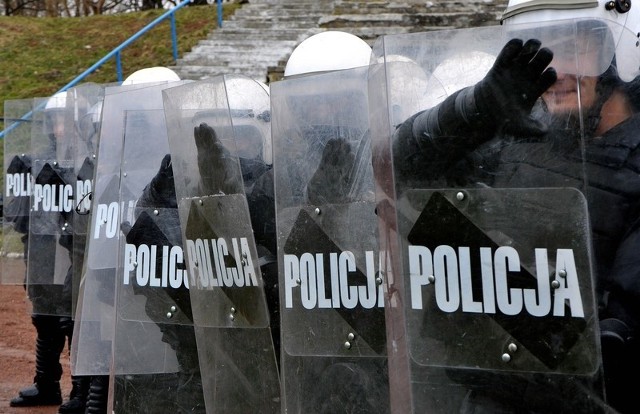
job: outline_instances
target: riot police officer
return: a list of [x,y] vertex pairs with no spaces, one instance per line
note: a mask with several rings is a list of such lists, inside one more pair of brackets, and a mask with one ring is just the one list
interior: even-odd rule
[[[633,412],[635,374],[640,366],[637,338],[640,316],[636,302],[640,292],[637,288],[638,260],[632,252],[638,247],[637,223],[640,204],[638,189],[638,131],[637,98],[638,52],[636,46],[640,8],[627,2],[597,1],[590,6],[552,7],[533,1],[510,1],[503,18],[504,27],[509,37],[521,37],[508,41],[484,78],[474,85],[453,93],[437,106],[415,114],[396,129],[393,144],[394,169],[402,190],[422,186],[525,188],[543,183],[580,188],[586,196],[592,234],[606,399],[611,406],[621,412]],[[495,384],[478,375],[475,380],[485,379],[486,387],[473,387],[466,401],[468,410],[544,410],[561,408],[543,404],[540,394],[533,398],[526,390],[535,388],[531,383],[493,393],[506,378],[494,377]],[[532,25],[547,25],[554,38],[542,42],[530,37]],[[563,40],[567,26],[575,38]],[[456,378],[463,383],[472,383],[471,374],[468,379]],[[586,398],[596,402],[599,397],[596,393]],[[557,395],[557,402],[570,397]]]
[[[37,330],[36,347],[36,372],[33,385],[20,391],[18,396],[9,402],[11,406],[61,405],[62,401],[59,382],[62,374],[62,369],[59,359],[66,342],[71,343],[73,328],[73,320],[71,315],[72,301],[72,275],[70,262],[62,285],[56,284],[54,274],[59,255],[51,256],[46,250],[55,251],[61,247],[68,252],[62,254],[71,257],[72,236],[67,232],[50,231],[46,228],[50,222],[57,227],[56,221],[70,222],[71,216],[70,212],[60,208],[60,213],[33,214],[28,235],[28,251],[31,255],[30,266],[26,281],[28,293],[33,305],[32,321]],[[32,145],[39,159],[37,167],[39,174],[36,180],[36,185],[47,186],[67,183],[69,166],[48,162],[54,159],[66,160],[70,158],[68,142],[73,138],[70,131],[65,130],[68,100],[67,92],[61,92],[43,102],[44,108],[39,109],[35,116],[41,114],[44,131],[40,131],[39,122],[35,123]],[[72,376],[72,387],[70,400],[60,406],[60,413],[75,413],[84,412],[84,401],[89,385],[81,378]],[[38,195],[42,199],[43,193],[32,194],[32,203]],[[63,177],[63,182],[58,182],[56,178]],[[41,135],[44,142],[38,141]],[[38,143],[42,144],[39,148],[35,148]],[[42,203],[40,209],[45,210]]]

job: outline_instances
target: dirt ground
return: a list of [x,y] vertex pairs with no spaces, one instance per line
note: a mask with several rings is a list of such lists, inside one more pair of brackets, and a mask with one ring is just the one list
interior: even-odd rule
[[[18,394],[19,389],[32,384],[35,370],[35,329],[31,322],[28,304],[24,288],[20,285],[0,285],[0,414],[53,414],[57,413],[58,406],[53,406],[33,408],[14,408],[9,406],[9,401]],[[71,388],[68,349],[64,349],[61,360],[63,368],[62,389],[63,399],[67,399]],[[21,260],[16,259],[14,264],[12,260],[7,260],[5,268],[0,268],[0,272],[19,272]]]

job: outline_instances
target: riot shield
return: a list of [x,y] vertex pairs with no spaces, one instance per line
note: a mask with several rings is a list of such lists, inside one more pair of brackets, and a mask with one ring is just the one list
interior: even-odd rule
[[[124,206],[120,213],[120,237],[118,251],[116,318],[116,328],[114,346],[115,385],[113,397],[115,410],[126,412],[142,410],[138,405],[143,404],[147,412],[204,412],[204,406],[189,294],[189,283],[184,259],[168,141],[163,109],[141,111],[125,111],[124,136],[120,181],[120,205]],[[142,330],[146,333],[144,343],[133,344],[130,338]]]
[[[571,22],[563,36],[554,28],[509,28],[495,27],[382,37],[373,48],[378,63],[371,71],[370,94],[377,199],[381,244],[391,258],[385,271],[389,295],[386,303],[388,340],[395,344],[388,355],[393,412],[560,412],[565,411],[604,412],[601,357],[593,269],[593,245],[589,215],[590,203],[584,153],[587,133],[576,112],[553,112],[546,96],[530,102],[531,118],[546,128],[543,134],[534,135],[510,129],[504,119],[489,118],[474,124],[472,111],[464,113],[471,118],[452,118],[462,104],[454,99],[465,94],[456,92],[483,80],[507,41],[513,37],[541,39],[542,45],[559,45],[551,63],[581,62],[579,22]],[[394,117],[399,108],[417,114],[398,123]],[[425,73],[420,87],[411,81],[417,66]],[[573,67],[571,73],[581,75],[582,66]],[[578,94],[572,94],[578,109]]]
[[32,163],[33,185],[29,220],[27,282],[27,289],[32,305],[34,314],[67,316],[71,316],[72,302],[72,288],[71,255],[75,180],[73,176],[73,149],[74,137],[72,107],[66,93],[47,98],[36,98],[34,104],[31,147],[33,156]]
[[31,139],[33,99],[23,100],[7,100],[4,104],[5,130],[4,145],[4,197],[2,234],[3,234],[2,252],[0,256],[0,268],[2,272],[0,279],[0,284],[26,284],[27,241],[29,224],[30,198],[32,186],[31,173]]
[[74,211],[72,225],[72,253],[72,315],[75,317],[84,262],[87,234],[90,218],[92,192],[95,170],[95,163],[97,155],[101,110],[104,97],[105,84],[85,83],[68,90],[68,96],[73,107],[74,138],[73,153],[75,186],[74,191]]
[[239,75],[225,75],[164,91],[164,107],[167,121],[185,252],[192,309],[207,413],[280,412],[279,379],[269,314],[277,304],[267,302],[265,278],[269,277],[270,252],[265,244],[257,245],[259,231],[254,232],[257,221],[253,223],[247,199],[253,188],[261,188],[264,174],[269,172],[270,136],[269,96],[258,82]]
[[284,80],[271,85],[278,244],[279,279],[282,320],[282,361],[283,395],[287,409],[294,412],[389,412],[383,289],[384,275],[379,271],[386,255],[378,249],[367,98],[367,67]]
[[[81,281],[71,352],[71,367],[74,375],[108,376],[113,366],[114,372],[126,372],[127,367],[114,366],[113,353],[116,322],[116,283],[119,255],[121,215],[125,209],[133,210],[134,204],[120,205],[121,196],[126,200],[135,200],[135,195],[123,196],[120,186],[123,139],[125,127],[125,112],[129,110],[151,110],[161,108],[161,90],[172,84],[113,86],[105,88],[99,132],[99,144],[94,172],[95,176],[91,196],[91,209],[90,220],[86,238],[86,252]],[[128,338],[130,349],[145,349],[146,336],[137,333]],[[157,329],[153,334],[156,339],[161,336]],[[136,370],[140,366],[136,365],[129,368]]]

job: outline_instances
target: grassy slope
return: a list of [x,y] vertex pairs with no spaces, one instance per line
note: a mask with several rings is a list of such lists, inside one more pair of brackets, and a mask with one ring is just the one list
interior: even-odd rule
[[[120,44],[162,14],[162,9],[143,12],[75,18],[33,18],[0,16],[0,117],[4,112],[4,100],[49,96],[71,81]],[[174,64],[169,19],[159,25],[125,49],[121,54],[123,78],[140,68],[154,66],[169,66]],[[185,7],[175,13],[176,19],[179,55],[186,53],[217,26],[217,5]],[[84,81],[100,83],[115,82],[117,77],[115,59],[111,59],[95,72],[88,76]],[[238,8],[237,4],[224,4],[223,18],[227,18]],[[0,139],[0,171],[4,171],[4,142]],[[4,172],[0,177],[0,187],[4,192]],[[0,122],[0,131],[4,126]]]
[[[75,18],[40,18],[0,17],[0,96],[1,100],[39,96],[48,96],[70,81],[136,32],[162,14],[162,9],[143,12]],[[170,25],[168,19],[125,49],[121,55],[124,77],[138,69],[150,66],[166,66],[174,64],[171,46]],[[217,26],[217,6],[183,7],[176,15],[179,54],[187,52]],[[100,69],[85,80],[94,82],[111,82],[116,81],[115,60],[111,59]],[[238,5],[230,4],[223,7],[226,18]]]

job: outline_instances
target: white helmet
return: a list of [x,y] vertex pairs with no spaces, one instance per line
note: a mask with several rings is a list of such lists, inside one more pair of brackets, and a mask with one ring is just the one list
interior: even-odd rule
[[43,125],[45,135],[54,134],[59,138],[64,132],[65,116],[65,110],[67,106],[67,91],[55,93],[52,97],[47,99],[43,109]]
[[65,110],[67,103],[67,91],[63,91],[55,94],[47,100],[44,110],[47,112],[51,111],[60,110]]
[[[269,90],[268,86],[262,82],[251,79],[242,75],[232,74],[225,76],[225,84],[229,105],[233,115],[235,110],[241,110],[251,109],[254,113],[249,117],[240,117],[234,121],[234,127],[240,127],[244,124],[248,124],[252,128],[245,128],[245,130],[253,130],[261,132],[253,135],[256,140],[255,143],[258,154],[263,161],[268,164],[272,164],[271,125],[270,121]],[[264,100],[256,99],[256,83],[263,89],[267,98]],[[245,152],[251,154],[253,149],[246,147]],[[265,105],[257,105],[258,101],[263,102]],[[241,153],[240,148],[238,148],[239,155]]]
[[103,99],[102,99],[98,101],[98,102],[91,106],[87,112],[87,116],[90,117],[92,123],[99,123],[101,120],[102,113]]
[[[204,123],[218,128],[219,138],[228,149],[234,149],[239,157],[247,159],[259,159],[268,164],[272,164],[271,125],[269,89],[266,84],[241,74],[225,74],[215,78],[199,81],[187,88],[180,94],[183,98],[175,100],[189,115],[190,122],[194,127]],[[227,120],[230,115],[231,124],[227,125]],[[234,138],[236,142],[231,142],[229,138]],[[224,94],[220,88],[223,84]],[[225,82],[220,82],[221,77]]]
[[180,77],[171,69],[164,67],[151,67],[138,70],[127,77],[122,83],[122,85],[131,85],[147,83],[166,82],[180,81]]
[[338,31],[326,31],[314,35],[306,39],[295,48],[287,62],[284,74],[285,78],[287,77],[311,73],[348,69],[368,65],[371,57],[371,47],[363,40],[356,36],[349,33]]
[[631,0],[565,0],[561,1],[543,0],[510,0],[507,7],[502,16],[502,23],[506,25],[520,25],[561,22],[578,19],[583,20],[596,20],[606,23],[610,31],[611,47],[603,47],[612,51],[603,51],[611,58],[608,63],[611,64],[615,57],[616,68],[621,79],[629,81],[640,73],[640,46],[637,41],[640,34],[640,5],[631,6]]
[[[397,125],[405,120],[413,114],[426,107],[424,100],[428,82],[427,75],[415,60],[406,56],[397,54],[393,54],[378,58],[377,63],[384,64],[387,87],[388,99],[392,106],[392,121],[393,125]],[[373,70],[378,71],[382,66],[375,65]]]
[[85,139],[92,138],[99,130],[102,115],[103,99],[101,99],[90,107],[81,119],[80,122],[80,126],[83,138]]
[[493,65],[496,57],[483,51],[468,51],[466,52],[452,56],[442,61],[434,70],[431,74],[428,82],[427,103],[426,107],[434,106],[455,92],[465,87],[473,85],[482,80]]

